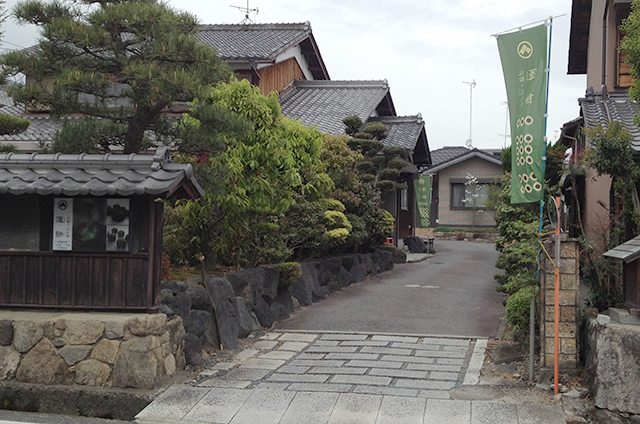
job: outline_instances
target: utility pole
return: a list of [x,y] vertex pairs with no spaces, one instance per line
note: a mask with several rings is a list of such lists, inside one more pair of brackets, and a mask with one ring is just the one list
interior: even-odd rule
[[471,149],[472,147],[472,105],[473,89],[475,88],[476,84],[474,78],[471,82],[465,81],[462,82],[468,85],[469,85],[470,91],[470,111],[469,122],[470,120],[469,129],[469,138],[466,142],[465,145],[466,143],[467,148]]

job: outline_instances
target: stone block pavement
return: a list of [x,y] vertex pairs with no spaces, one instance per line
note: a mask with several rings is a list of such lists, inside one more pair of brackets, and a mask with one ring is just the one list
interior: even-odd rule
[[449,390],[477,384],[487,340],[443,337],[397,336],[374,334],[270,332],[250,347],[235,355],[232,362],[217,363],[212,369],[202,370],[194,385],[173,385],[136,416],[138,423],[293,424],[413,424],[466,423],[565,424],[561,407],[524,404],[513,404],[485,401],[452,399]]

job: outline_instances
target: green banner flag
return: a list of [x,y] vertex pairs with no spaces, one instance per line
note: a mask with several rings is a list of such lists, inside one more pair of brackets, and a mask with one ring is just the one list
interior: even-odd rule
[[431,189],[431,175],[422,175],[415,182],[414,186],[418,215],[417,224],[418,228],[429,228],[430,226]]
[[545,24],[525,30],[499,35],[497,39],[503,70],[508,100],[511,129],[512,170],[511,185],[511,203],[524,203],[541,201],[543,194],[544,176],[542,172],[543,164],[546,97],[547,39],[547,29]]

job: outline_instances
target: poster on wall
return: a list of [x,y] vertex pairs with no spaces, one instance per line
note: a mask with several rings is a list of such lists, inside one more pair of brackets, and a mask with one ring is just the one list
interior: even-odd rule
[[106,210],[106,251],[130,251],[129,234],[129,225],[130,203],[130,199],[107,199]]
[[73,199],[69,198],[55,198],[54,201],[53,228],[53,250],[62,251],[68,251],[72,250],[73,218]]

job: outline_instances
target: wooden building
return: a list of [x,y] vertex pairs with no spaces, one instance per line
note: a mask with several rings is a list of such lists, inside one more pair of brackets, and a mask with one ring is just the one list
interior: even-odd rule
[[0,154],[0,308],[53,309],[104,311],[153,311],[158,308],[162,250],[163,203],[155,200],[167,198],[196,198],[202,196],[202,190],[194,178],[191,165],[172,163],[167,148],[160,148],[153,154],[107,155]]

